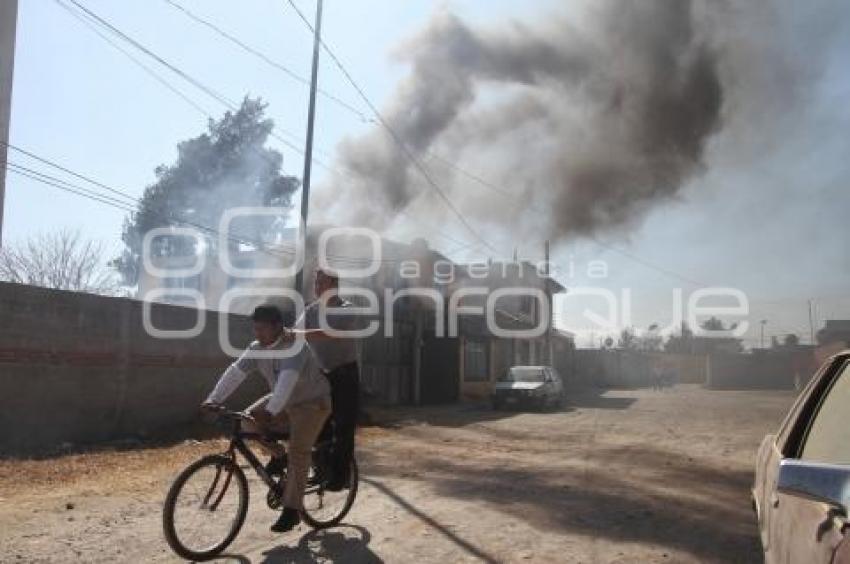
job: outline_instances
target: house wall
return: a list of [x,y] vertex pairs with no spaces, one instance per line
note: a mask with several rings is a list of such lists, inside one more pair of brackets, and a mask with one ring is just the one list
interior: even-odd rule
[[494,359],[494,354],[496,354],[496,348],[495,344],[499,340],[480,337],[472,339],[480,343],[484,343],[486,352],[487,364],[486,378],[482,380],[469,380],[466,358],[470,341],[470,337],[463,337],[461,341],[461,349],[460,362],[461,366],[460,391],[460,397],[464,400],[480,400],[488,398],[492,389],[495,380]]
[[414,355],[416,351],[415,334],[415,325],[411,320],[394,321],[393,338],[387,338],[383,331],[360,341],[359,348],[361,367],[361,387],[367,401],[382,405],[415,404],[414,369]]
[[[142,324],[142,303],[132,300],[53,290],[0,282],[0,454],[45,448],[65,443],[92,443],[116,438],[170,436],[197,419],[197,408],[231,359],[222,353],[218,341],[219,315],[208,311],[205,329],[196,338],[185,340],[160,340],[147,335]],[[179,329],[194,326],[197,310],[152,303],[151,320],[160,329]],[[251,338],[249,319],[239,316],[225,316],[233,346],[244,347]],[[243,406],[265,392],[259,379],[249,379],[231,400],[232,405]]]
[[465,356],[468,350],[468,343],[472,338],[467,336],[462,338],[461,361],[460,396],[464,400],[479,400],[488,399],[499,376],[512,366],[521,365],[537,365],[546,344],[544,339],[531,340],[511,339],[502,339],[491,337],[475,337],[474,340],[485,342],[487,347],[488,367],[486,380],[468,380],[465,368]]

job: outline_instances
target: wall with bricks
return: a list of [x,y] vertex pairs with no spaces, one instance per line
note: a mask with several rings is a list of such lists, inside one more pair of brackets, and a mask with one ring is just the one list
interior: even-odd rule
[[[193,339],[166,340],[149,337],[143,326],[143,303],[129,299],[104,297],[0,282],[0,455],[50,448],[67,442],[81,444],[124,438],[151,438],[179,434],[179,429],[197,420],[197,406],[212,387],[223,369],[232,361],[219,347],[219,324],[226,322],[232,344],[243,348],[252,337],[249,318],[206,311],[205,329]],[[192,328],[200,312],[189,308],[152,303],[150,313],[154,327],[170,330]],[[266,391],[259,378],[251,378],[231,400],[234,405],[243,406]]]

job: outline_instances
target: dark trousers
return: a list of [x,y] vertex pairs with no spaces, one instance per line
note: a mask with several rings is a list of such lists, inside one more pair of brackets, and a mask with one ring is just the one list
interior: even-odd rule
[[319,439],[326,440],[333,437],[333,456],[332,469],[334,481],[343,481],[347,483],[352,456],[354,452],[355,432],[356,424],[359,411],[359,371],[357,363],[349,363],[333,370],[326,374],[331,390],[332,413],[321,434]]

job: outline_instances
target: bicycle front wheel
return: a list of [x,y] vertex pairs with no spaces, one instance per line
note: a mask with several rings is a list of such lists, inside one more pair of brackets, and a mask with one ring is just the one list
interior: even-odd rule
[[163,525],[166,541],[176,554],[188,560],[200,561],[210,559],[221,553],[235,538],[244,523],[247,513],[249,497],[247,480],[241,468],[227,456],[211,455],[200,459],[189,466],[178,475],[167,494],[163,511]]

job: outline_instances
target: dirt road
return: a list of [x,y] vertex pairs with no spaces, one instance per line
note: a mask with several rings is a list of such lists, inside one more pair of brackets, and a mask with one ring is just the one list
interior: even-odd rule
[[[761,557],[748,495],[754,453],[762,436],[777,426],[794,397],[787,392],[713,392],[683,385],[671,391],[617,391],[579,395],[560,413],[505,413],[471,405],[393,410],[379,415],[393,423],[388,427],[362,429],[358,454],[363,474],[362,489],[345,527],[315,533],[302,526],[290,533],[276,536],[267,530],[275,515],[265,508],[262,490],[254,486],[248,521],[223,562],[543,562],[759,562]],[[216,440],[155,448],[96,452],[39,461],[0,461],[0,562],[109,562],[176,561],[163,541],[160,526],[161,502],[172,477],[188,461],[222,446]]]

